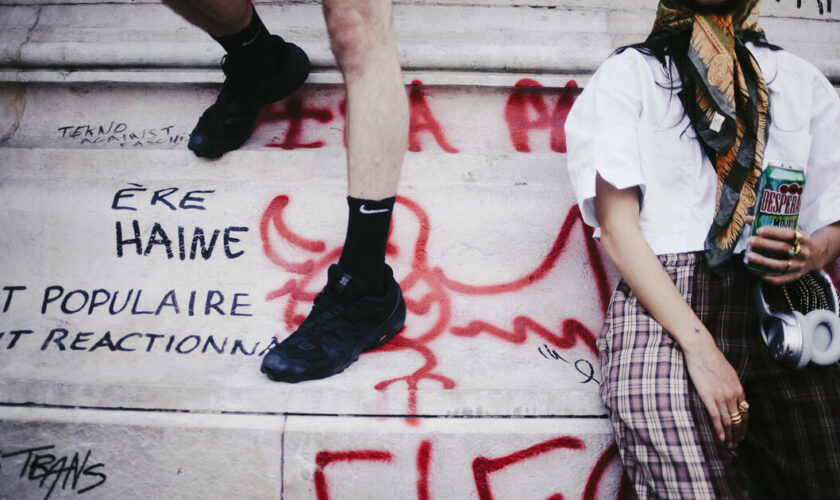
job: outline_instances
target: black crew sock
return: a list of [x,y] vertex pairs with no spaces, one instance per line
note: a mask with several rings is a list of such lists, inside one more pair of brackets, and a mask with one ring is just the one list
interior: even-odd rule
[[385,254],[395,197],[391,197],[380,201],[367,200],[348,197],[349,215],[348,225],[345,242],[338,264],[351,276],[359,278],[370,285],[372,293],[376,295],[383,295],[385,287],[383,281]]
[[255,77],[264,76],[273,72],[280,66],[280,58],[277,53],[278,49],[276,39],[280,37],[272,37],[255,10],[252,10],[252,16],[251,20],[246,28],[236,33],[213,38],[223,47],[228,54],[232,62],[238,70]]

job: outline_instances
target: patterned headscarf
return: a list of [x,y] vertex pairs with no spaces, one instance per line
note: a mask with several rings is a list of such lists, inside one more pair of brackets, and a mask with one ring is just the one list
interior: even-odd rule
[[706,238],[705,251],[707,262],[713,270],[720,270],[728,263],[745,224],[745,218],[756,203],[755,187],[760,176],[769,123],[769,102],[768,89],[758,64],[744,45],[742,34],[748,31],[753,35],[760,31],[757,26],[759,0],[728,1],[717,8],[701,6],[690,0],[660,0],[653,32],[664,30],[672,33],[691,32],[688,53],[689,67],[696,87],[693,112],[688,113],[700,141],[715,167],[718,179],[714,220]]

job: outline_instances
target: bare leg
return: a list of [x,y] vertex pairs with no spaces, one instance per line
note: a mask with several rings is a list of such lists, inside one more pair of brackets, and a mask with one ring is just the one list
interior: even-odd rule
[[392,0],[324,0],[323,5],[332,48],[345,80],[347,91],[347,130],[349,195],[355,198],[378,200],[395,196],[407,142],[409,113],[406,94],[401,74],[392,19]]
[[347,120],[349,215],[347,235],[338,264],[329,268],[327,285],[301,327],[266,354],[260,369],[272,380],[292,382],[321,378],[338,373],[354,362],[361,352],[377,348],[392,339],[404,325],[406,311],[405,301],[389,266],[384,263],[387,239],[401,166],[407,143],[409,118],[407,98],[401,75],[392,20],[391,0],[324,0],[324,11],[332,48],[344,77],[347,90]]
[[251,19],[253,9],[249,0],[162,0],[165,4],[188,21],[197,26],[213,37],[220,37],[241,31],[247,26]]

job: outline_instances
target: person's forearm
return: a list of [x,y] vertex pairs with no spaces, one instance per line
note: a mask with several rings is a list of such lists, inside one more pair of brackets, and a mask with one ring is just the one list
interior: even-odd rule
[[601,242],[606,252],[641,303],[649,312],[674,338],[686,354],[715,345],[713,339],[667,274],[637,227],[618,226],[602,228]]
[[617,189],[597,175],[595,206],[601,229],[601,241],[606,251],[643,306],[672,336],[684,351],[687,371],[701,400],[706,408],[719,439],[733,446],[744,437],[746,425],[733,425],[731,418],[745,399],[743,388],[735,371],[717,347],[711,335],[682,296],[644,239],[639,226],[640,188]]

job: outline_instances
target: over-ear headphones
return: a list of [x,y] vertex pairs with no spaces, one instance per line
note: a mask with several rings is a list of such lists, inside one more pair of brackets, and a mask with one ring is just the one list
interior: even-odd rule
[[828,309],[816,309],[804,314],[795,310],[791,312],[775,312],[770,310],[759,280],[755,280],[755,296],[760,318],[761,333],[774,359],[795,368],[804,368],[809,362],[824,366],[830,365],[840,360],[840,317],[838,317],[838,295],[828,275],[822,270],[811,273],[824,293],[828,303]]

